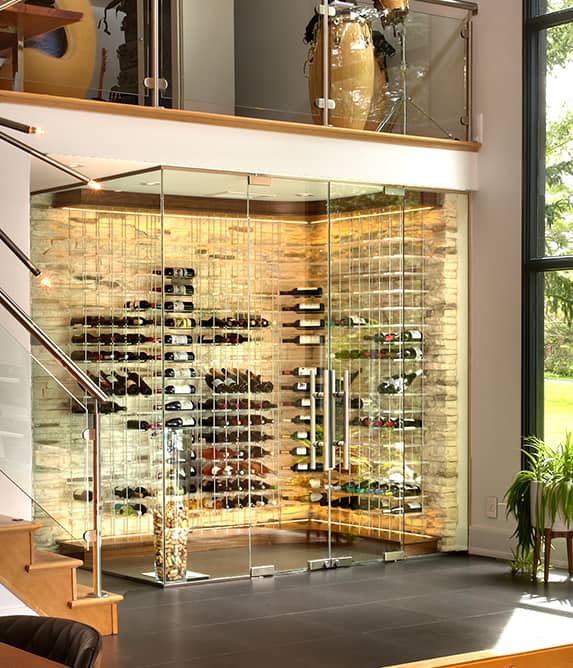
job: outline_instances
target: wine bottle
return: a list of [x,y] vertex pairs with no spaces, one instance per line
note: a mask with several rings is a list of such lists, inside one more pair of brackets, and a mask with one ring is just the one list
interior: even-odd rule
[[160,305],[153,304],[146,300],[137,300],[135,301],[129,301],[125,303],[124,308],[134,310],[147,310],[153,308],[160,308]]
[[205,375],[205,381],[209,388],[213,390],[213,392],[218,393],[225,393],[230,391],[230,387],[227,383],[226,377],[222,371],[217,370],[213,368],[209,368],[209,373]]
[[419,341],[423,340],[423,336],[422,332],[418,329],[412,329],[408,330],[404,330],[402,336],[402,340],[407,341]]
[[264,328],[270,326],[270,322],[266,319],[259,315],[254,315],[256,316],[252,316],[249,320],[249,323],[251,327],[257,327]]
[[[106,401],[98,404],[100,414],[109,414],[127,410],[126,408],[112,401]],[[85,409],[81,406],[74,402],[72,405],[72,413],[85,414]]]
[[107,379],[95,376],[89,369],[86,369],[85,374],[96,384],[109,396],[113,395],[112,389],[112,385]]
[[[163,304],[163,310],[173,312],[191,312],[194,310],[194,306],[193,302],[187,301],[165,301]],[[161,304],[157,304],[154,308],[161,308]]]
[[225,378],[225,382],[228,392],[237,393],[241,393],[245,392],[249,389],[248,376],[238,369],[226,369],[224,368],[220,370]]
[[292,433],[290,438],[294,440],[309,440],[310,438],[310,433],[307,431],[297,431],[293,433]]
[[283,343],[292,343],[303,346],[307,346],[322,345],[326,341],[324,336],[301,335],[293,338],[282,339]]
[[241,420],[240,416],[224,415],[211,415],[213,416],[206,417],[201,420],[201,426],[222,427],[241,426],[245,423]]
[[282,405],[286,407],[301,407],[310,408],[312,402],[310,397],[305,397],[292,402],[283,402]]
[[237,333],[229,333],[224,335],[214,335],[213,337],[203,336],[198,336],[198,343],[205,344],[226,344],[237,345],[242,343],[249,342],[249,338]]
[[128,316],[127,318],[119,320],[114,324],[121,327],[124,326],[132,327],[152,325],[155,324],[154,320],[146,319],[142,317],[134,316]]
[[208,328],[225,328],[232,325],[230,324],[231,318],[225,319],[219,318],[215,316],[210,316],[212,317],[206,319],[202,319],[200,323],[201,327]]
[[[187,400],[178,400],[176,401],[167,402],[163,408],[167,411],[178,411],[195,410],[195,405],[193,401]],[[159,406],[155,408],[160,411],[161,407]]]
[[242,415],[243,423],[246,424],[255,425],[253,426],[268,424],[273,424],[274,420],[262,415],[250,414],[252,415]]
[[300,313],[323,313],[325,310],[325,303],[314,303],[310,302],[308,303],[299,303],[292,306],[283,306],[282,309],[284,311],[292,311]]
[[78,325],[86,327],[90,327],[111,326],[116,324],[117,318],[98,315],[94,316],[84,315],[86,316],[74,317],[70,318],[70,325],[74,326]]
[[128,372],[127,376],[128,382],[128,394],[129,392],[129,383],[131,382],[136,384],[139,393],[145,395],[149,395],[153,394],[152,390],[149,386],[137,373],[133,372]]
[[310,424],[311,420],[311,416],[309,415],[298,415],[292,418],[291,417],[291,421],[296,424]]
[[183,367],[181,368],[165,368],[164,373],[164,377],[171,378],[188,378],[196,376],[196,369],[187,367]]
[[193,343],[193,338],[189,335],[165,335],[164,340],[165,344],[172,345],[188,345]]
[[290,327],[307,330],[310,329],[321,329],[325,327],[325,320],[316,320],[300,319],[293,322],[287,323],[283,323],[282,327]]
[[196,421],[193,417],[189,417],[183,418],[178,417],[176,418],[171,418],[166,420],[165,425],[170,428],[191,427],[196,426]]
[[290,467],[292,471],[299,472],[315,472],[313,471],[321,472],[323,471],[323,467],[322,463],[316,463],[315,468],[311,468],[310,462],[297,462]]
[[122,380],[125,385],[126,393],[130,395],[136,395],[140,394],[138,379],[138,376],[135,374],[128,374],[127,377],[122,377],[118,374],[114,372],[117,378]]
[[[294,456],[311,456],[311,448],[307,446],[296,446],[290,450],[290,454]],[[316,447],[316,455],[321,456],[322,454],[322,447]]]
[[187,318],[180,317],[176,318],[165,318],[165,326],[172,328],[194,328],[196,325],[196,320],[193,318]]
[[293,289],[279,292],[280,295],[299,296],[321,296],[323,292],[322,287],[298,287]]
[[195,360],[195,354],[190,351],[180,351],[172,352],[174,351],[169,351],[165,353],[164,359],[168,361],[186,362]]
[[419,369],[418,371],[400,375],[395,375],[391,377],[383,379],[383,380],[378,387],[378,392],[384,394],[396,394],[405,391],[413,382],[417,378],[423,374],[423,370]]
[[186,267],[164,267],[163,272],[159,269],[152,272],[156,275],[164,275],[169,277],[178,278],[192,278],[195,276],[195,272],[194,268]]
[[79,350],[77,351],[72,351],[70,357],[76,361],[143,361],[155,359],[155,357],[143,352],[117,351],[101,350],[95,351]]
[[237,451],[236,455],[238,459],[248,459],[250,455],[250,457],[256,459],[265,457],[270,455],[271,453],[260,446],[250,446],[247,448],[242,448]]
[[421,348],[417,347],[413,348],[409,347],[402,350],[396,351],[396,359],[423,359],[423,352]]
[[308,376],[314,371],[316,376],[319,377],[323,375],[323,368],[319,367],[299,367],[289,370],[283,370],[283,375]]
[[158,429],[162,426],[157,423],[151,423],[147,421],[141,420],[129,419],[131,420],[127,420],[126,427],[131,430],[153,430]]
[[340,359],[357,359],[362,357],[362,352],[357,349],[344,349],[335,353],[335,358]]
[[399,342],[401,337],[399,333],[393,332],[389,332],[385,333],[381,332],[376,334],[370,335],[365,335],[364,338],[366,340],[370,340],[375,342],[388,343]]
[[90,332],[85,332],[78,335],[73,335],[71,338],[71,342],[75,344],[84,344],[82,343],[91,344],[95,344],[100,342],[99,336],[95,335]]
[[127,381],[126,377],[121,375],[115,371],[110,372],[114,375],[115,379],[113,382],[113,391],[115,395],[127,395]]
[[158,342],[159,339],[141,334],[135,333],[122,334],[117,332],[111,334],[101,333],[98,340],[105,345],[116,344],[136,345],[144,343],[151,343]]
[[273,473],[273,470],[268,467],[263,463],[258,461],[252,461],[252,460],[248,462],[248,467],[249,471],[252,475],[256,475],[262,477]]
[[183,385],[169,385],[165,386],[164,391],[167,394],[195,394],[196,390],[195,386],[190,384],[185,384]]
[[162,287],[155,287],[151,289],[155,292],[164,292],[165,294],[184,295],[194,295],[194,286],[190,284],[166,284]]
[[263,381],[261,375],[257,375],[247,369],[247,373],[250,383],[251,391],[259,393],[269,393],[273,391],[274,387],[273,383],[270,381]]
[[[308,382],[301,381],[291,385],[281,386],[281,389],[286,390],[290,390],[296,392],[310,392],[310,383]],[[315,386],[317,392],[323,390],[323,385],[318,383]]]
[[342,326],[354,327],[355,326],[363,326],[368,325],[370,321],[360,316],[353,315],[349,315],[341,318],[340,320],[336,321],[336,324]]

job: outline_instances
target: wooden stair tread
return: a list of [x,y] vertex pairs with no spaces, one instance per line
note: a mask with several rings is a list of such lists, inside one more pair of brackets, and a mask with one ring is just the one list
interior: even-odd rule
[[15,532],[24,531],[28,532],[33,531],[42,527],[40,523],[14,518],[4,515],[0,515],[0,532]]
[[68,601],[67,605],[71,608],[84,607],[102,605],[107,605],[113,603],[117,603],[123,600],[123,596],[122,595],[109,592],[105,592],[107,596],[100,598],[95,598],[89,595],[92,591],[92,588],[78,583],[77,586],[77,599]]
[[41,550],[35,550],[33,556],[33,562],[25,568],[28,572],[56,568],[73,568],[75,569],[80,567],[84,564],[82,560],[52,552]]

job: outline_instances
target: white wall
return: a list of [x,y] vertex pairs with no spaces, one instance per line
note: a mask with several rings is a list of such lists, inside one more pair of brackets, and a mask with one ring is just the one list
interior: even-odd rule
[[521,210],[522,21],[522,0],[481,0],[475,21],[474,96],[475,128],[483,126],[482,147],[479,157],[479,190],[473,197],[470,243],[470,442],[471,451],[470,532],[470,552],[502,557],[510,556],[509,536],[514,526],[505,521],[505,506],[499,505],[497,519],[486,518],[486,496],[496,496],[500,502],[520,464],[521,334]]
[[[4,308],[0,306],[0,470],[4,471],[27,491],[31,490],[31,386],[30,379],[29,338],[21,327],[12,321]],[[2,204],[2,229],[28,254],[30,245],[29,226],[29,186],[30,160],[27,155],[12,147],[5,144],[0,147],[0,163],[3,167],[0,182],[0,200]],[[0,243],[0,286],[28,313],[30,308],[30,283],[28,271],[4,245]],[[30,501],[4,475],[0,473],[0,498],[2,502],[1,512],[7,515],[29,519],[31,515]]]

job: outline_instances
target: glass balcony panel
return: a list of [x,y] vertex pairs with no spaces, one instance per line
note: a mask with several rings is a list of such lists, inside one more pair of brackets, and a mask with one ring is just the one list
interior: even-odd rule
[[[162,0],[157,18],[159,106],[275,120],[442,137],[466,138],[466,44],[462,34],[468,12],[413,0],[406,13],[407,0],[339,3],[325,35],[313,0],[295,0],[291,3],[220,0],[213,2]],[[67,0],[54,9],[32,5],[30,11],[42,14],[41,32],[24,29],[25,47],[20,59],[15,49],[17,20],[0,35],[0,87],[30,92],[148,106],[154,104],[152,72],[152,3],[147,0],[134,0],[104,3],[100,0]],[[323,112],[323,44],[328,40],[330,86],[328,119]],[[3,16],[18,16],[18,5],[3,12]]]

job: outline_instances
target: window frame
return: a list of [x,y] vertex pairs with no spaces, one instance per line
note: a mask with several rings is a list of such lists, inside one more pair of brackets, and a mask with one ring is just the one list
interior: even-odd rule
[[524,0],[523,65],[523,203],[522,344],[522,434],[544,438],[544,277],[548,271],[573,270],[573,255],[553,257],[545,255],[544,241],[545,233],[545,130],[546,126],[545,63],[540,47],[543,33],[549,29],[573,22],[573,0],[570,8],[548,13],[540,13],[540,7],[544,0]]

